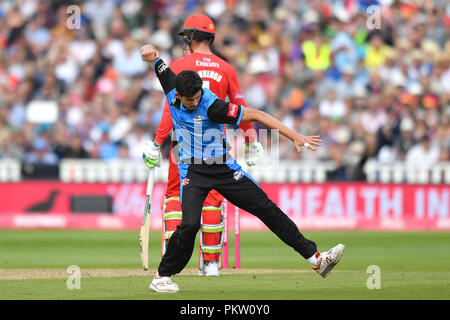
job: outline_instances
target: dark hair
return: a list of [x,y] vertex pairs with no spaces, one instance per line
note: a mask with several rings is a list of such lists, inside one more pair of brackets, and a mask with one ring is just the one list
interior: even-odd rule
[[197,72],[190,70],[186,70],[179,73],[176,78],[175,83],[176,90],[181,96],[188,97],[193,97],[198,91],[202,90],[203,81]]

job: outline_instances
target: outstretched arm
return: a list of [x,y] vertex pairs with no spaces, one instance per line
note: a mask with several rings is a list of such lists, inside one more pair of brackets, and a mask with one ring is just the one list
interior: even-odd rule
[[242,121],[255,121],[259,122],[268,128],[273,129],[277,129],[283,135],[292,141],[294,145],[298,152],[300,152],[302,146],[309,148],[311,150],[316,150],[316,146],[317,147],[321,146],[321,140],[319,136],[304,136],[297,133],[290,129],[285,125],[281,122],[272,116],[267,113],[253,108],[248,107],[243,109]]
[[[234,68],[230,66],[228,70],[227,75],[229,79],[229,85],[227,94],[231,103],[238,105],[242,105],[243,107],[247,107],[246,103],[243,96],[239,83],[237,74]],[[251,122],[240,122],[239,127],[244,133],[245,143],[257,143],[257,138],[255,130]]]

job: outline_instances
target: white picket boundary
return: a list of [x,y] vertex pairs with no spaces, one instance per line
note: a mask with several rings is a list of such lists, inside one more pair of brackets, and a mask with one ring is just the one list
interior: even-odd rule
[[[141,160],[116,160],[106,161],[94,159],[65,159],[60,162],[59,178],[62,182],[146,182],[148,170]],[[370,159],[364,166],[367,182],[372,183],[437,184],[450,184],[450,162],[440,162],[430,168],[409,166],[404,163],[381,163]],[[327,181],[327,172],[334,169],[334,163],[325,161],[286,161],[281,160],[276,164],[262,164],[249,167],[243,165],[243,169],[257,182],[276,183],[322,183]],[[21,163],[16,159],[5,159],[0,159],[0,182],[14,182],[21,181]],[[167,182],[168,176],[168,160],[163,160],[160,167],[155,173],[155,180],[161,182]]]

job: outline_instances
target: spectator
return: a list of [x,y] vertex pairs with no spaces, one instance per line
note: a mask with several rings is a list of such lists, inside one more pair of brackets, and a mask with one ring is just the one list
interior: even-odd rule
[[394,77],[395,77],[397,73],[401,72],[398,67],[397,60],[398,62],[399,57],[398,53],[395,48],[389,48],[386,53],[384,64],[383,64],[378,68],[378,72],[380,76],[383,81],[391,82]]
[[136,43],[131,37],[127,37],[124,42],[124,51],[120,52],[115,55],[113,62],[114,69],[120,74],[130,77],[135,76],[147,70],[147,64],[141,59],[140,48],[136,47]]
[[355,77],[355,68],[350,65],[346,65],[343,69],[341,74],[342,76],[340,80],[338,80],[335,86],[336,91],[338,98],[342,99],[353,98],[355,94],[355,90],[359,87],[355,80],[354,75]]
[[107,32],[107,25],[110,21],[113,15],[115,7],[114,1],[102,0],[91,0],[86,2],[82,9],[82,13],[86,14],[87,18],[91,21],[93,29],[96,35],[96,38],[101,39],[105,37]]
[[126,143],[122,142],[118,143],[117,157],[120,159],[125,159],[123,160],[130,159],[130,152],[129,147]]
[[31,164],[54,165],[58,165],[58,158],[56,154],[50,150],[50,147],[48,143],[45,139],[41,137],[37,137],[33,143],[33,149],[25,155],[25,161]]
[[404,118],[400,123],[400,131],[399,135],[395,139],[394,144],[394,148],[396,149],[398,156],[400,160],[405,160],[406,155],[407,151],[411,149],[418,142],[413,134],[414,124],[413,120],[409,118]]
[[424,64],[425,56],[424,58],[423,52],[419,49],[415,49],[410,53],[409,57],[410,61],[410,65],[408,69],[408,77],[411,82],[419,82],[422,77],[428,75],[430,70],[428,70],[428,66]]
[[[215,43],[219,52],[236,67],[243,94],[249,106],[274,114],[286,125],[302,132],[321,135],[325,144],[315,153],[295,153],[285,140],[280,140],[280,155],[282,159],[334,159],[339,169],[331,178],[364,179],[363,165],[370,158],[385,161],[401,161],[424,148],[425,143],[417,144],[426,133],[431,138],[430,154],[438,146],[441,160],[448,159],[450,110],[450,65],[449,18],[446,1],[417,1],[406,6],[404,1],[378,0],[343,0],[257,2],[253,1],[231,2],[225,7],[222,1],[208,3],[193,1],[184,2],[128,0],[86,0],[81,6],[80,29],[67,28],[67,5],[62,2],[22,0],[14,7],[9,0],[0,6],[0,157],[15,157],[26,160],[31,153],[36,160],[39,153],[52,160],[51,150],[59,156],[113,159],[120,157],[140,158],[140,143],[151,136],[161,117],[161,109],[164,93],[154,85],[156,76],[140,58],[140,44],[150,42],[157,46],[167,63],[183,54],[182,42],[176,35],[187,15],[198,12],[211,14],[218,26]],[[47,141],[38,151],[33,148],[40,124],[28,121],[27,105],[37,99],[58,101],[58,120],[39,135]],[[381,29],[367,30],[367,9],[372,5],[380,7],[382,14]]]
[[49,30],[45,25],[46,21],[45,20],[45,16],[41,14],[37,14],[31,18],[25,28],[24,33],[26,39],[30,45],[31,49],[35,55],[40,55],[49,43],[51,39],[51,35]]
[[56,64],[57,63],[55,67],[54,74],[58,80],[62,81],[65,85],[70,86],[75,82],[79,72],[79,68],[76,62],[70,54],[69,49],[62,47],[60,52],[59,50]]
[[356,180],[366,180],[365,166],[368,161],[372,159],[376,159],[377,155],[377,144],[376,135],[371,133],[367,133],[364,138],[365,147],[359,162],[354,170],[354,174],[353,178]]
[[71,138],[67,150],[64,155],[64,158],[68,158],[83,159],[88,158],[88,153],[85,149],[83,145],[82,137],[80,135],[76,135]]
[[307,40],[303,42],[302,46],[302,50],[305,61],[307,67],[313,70],[326,70],[330,65],[331,53],[331,49],[329,43],[322,37],[316,33],[312,39]]
[[25,142],[23,134],[19,130],[18,132],[3,130],[5,131],[0,131],[0,151],[1,157],[6,158],[17,159],[21,161],[24,159],[25,149]]
[[407,164],[415,167],[426,168],[430,168],[438,162],[440,155],[440,151],[439,146],[431,144],[431,139],[428,135],[424,135],[418,144],[414,145],[407,153],[405,159]]
[[106,125],[106,126],[101,129],[101,133],[100,140],[98,144],[98,155],[100,159],[106,160],[110,160],[116,158],[118,155],[118,148],[117,144],[110,141],[108,136],[109,134],[109,126]]
[[142,157],[142,149],[145,141],[152,140],[152,136],[148,133],[145,127],[141,125],[139,125],[134,128],[134,130],[126,137],[125,142],[129,147],[130,158],[135,159],[141,159]]
[[121,110],[117,107],[115,107],[110,111],[109,128],[109,134],[108,139],[113,142],[118,142],[126,138],[130,131],[132,127],[132,119]]
[[29,102],[32,95],[33,85],[31,81],[22,81],[18,86],[17,91],[17,95],[14,100],[14,101],[11,105],[9,112],[9,122],[14,128],[18,129],[22,128],[26,120],[26,104]]
[[356,32],[354,24],[341,21],[339,21],[338,26],[338,30],[336,34],[331,41],[330,44],[333,51],[333,54],[337,70],[342,72],[345,67],[349,66],[355,68],[357,63],[358,57],[358,49],[356,44],[354,38],[353,38]]
[[88,29],[80,29],[77,33],[77,37],[70,43],[69,48],[69,53],[71,57],[79,66],[83,66],[94,57],[97,49],[97,45],[95,41],[89,38]]
[[361,122],[363,126],[365,131],[372,134],[376,134],[380,127],[386,123],[387,119],[385,111],[380,109],[380,105],[379,102],[380,100],[378,96],[374,96],[368,99],[368,106],[367,110],[362,113],[361,118]]
[[384,44],[381,34],[377,33],[373,33],[369,38],[369,42],[367,46],[367,51],[365,61],[367,68],[371,69],[375,69],[383,65],[388,51],[388,46]]
[[345,116],[346,112],[346,106],[343,100],[337,99],[335,91],[333,89],[329,89],[326,99],[322,100],[319,105],[319,114],[323,117],[327,117],[339,121]]
[[57,155],[59,160],[64,158],[69,146],[70,137],[70,133],[67,126],[64,122],[56,122],[52,127],[43,126],[43,130],[46,130],[47,138],[50,143],[53,152]]
[[333,181],[336,180],[342,181],[346,181],[350,179],[350,175],[346,166],[344,162],[344,148],[343,148],[337,144],[333,144],[329,146],[329,151],[330,159],[333,161],[334,167],[333,169],[327,172],[327,180]]
[[268,100],[268,93],[266,87],[264,83],[267,78],[266,74],[270,71],[269,64],[267,60],[260,56],[251,57],[251,58],[247,68],[247,74],[242,80],[242,89],[243,93],[246,98],[247,102],[254,108],[259,109],[263,109],[267,106]]

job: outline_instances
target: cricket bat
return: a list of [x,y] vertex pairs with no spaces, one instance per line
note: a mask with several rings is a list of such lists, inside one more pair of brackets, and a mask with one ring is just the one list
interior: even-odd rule
[[154,182],[155,168],[150,170],[147,185],[146,196],[146,200],[145,204],[143,221],[140,230],[139,245],[140,243],[140,254],[142,265],[144,270],[148,270],[149,258],[148,259],[149,241],[150,218],[151,204],[152,194]]

